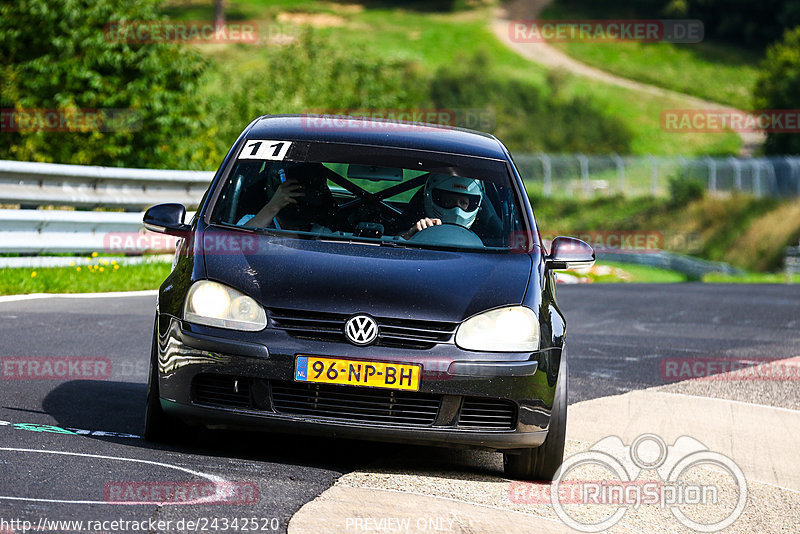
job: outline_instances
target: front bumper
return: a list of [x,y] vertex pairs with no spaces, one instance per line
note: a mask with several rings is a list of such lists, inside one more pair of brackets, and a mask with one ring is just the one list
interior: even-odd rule
[[[233,332],[181,322],[175,318],[162,316],[160,323],[158,360],[161,403],[165,411],[186,421],[214,428],[232,428],[310,434],[371,440],[507,450],[540,446],[545,439],[551,411],[560,352],[555,349],[526,354],[471,353],[447,343],[426,351],[379,347],[358,347],[348,344],[296,338],[281,330],[269,328],[257,333]],[[333,414],[308,410],[293,413],[276,403],[275,390],[298,387],[293,381],[295,360],[298,354],[404,363],[422,363],[423,371],[418,395],[426,402],[437,402],[429,422],[385,419],[364,421],[341,413]],[[478,412],[492,413],[493,403],[481,408],[483,401],[504,403],[513,414],[506,429],[490,425],[465,424],[461,416],[470,401]],[[197,392],[201,377],[217,379],[229,389],[210,401]],[[412,394],[394,400],[394,393],[381,391],[390,397],[389,402],[417,402]],[[353,390],[351,386],[327,386],[334,395]],[[358,388],[353,394],[373,393],[371,388]],[[365,402],[354,396],[354,402],[361,406]],[[300,383],[313,390],[316,384]]]

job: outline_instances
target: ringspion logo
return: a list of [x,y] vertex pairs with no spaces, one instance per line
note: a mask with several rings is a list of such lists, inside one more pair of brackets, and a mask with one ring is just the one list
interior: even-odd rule
[[[686,528],[700,532],[717,532],[729,527],[741,516],[747,503],[747,482],[741,469],[731,458],[707,448],[703,443],[689,436],[680,436],[672,446],[655,434],[642,434],[626,446],[618,436],[609,436],[597,442],[589,450],[567,457],[556,473],[547,493],[556,515],[569,527],[580,532],[602,532],[616,525],[630,509],[637,509],[642,506],[653,506],[670,511],[676,521]],[[518,483],[509,488],[509,497],[513,502],[540,501],[542,494],[540,490],[531,491]],[[691,513],[701,507],[712,507],[718,512],[710,518]],[[583,472],[603,472],[602,478],[580,476]],[[703,472],[710,469],[721,474],[717,477],[709,479]],[[657,478],[641,477],[642,473],[655,473]],[[587,515],[586,506],[597,506]]]

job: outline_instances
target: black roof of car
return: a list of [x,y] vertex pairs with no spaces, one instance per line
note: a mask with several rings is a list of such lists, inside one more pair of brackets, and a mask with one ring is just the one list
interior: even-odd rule
[[247,139],[266,139],[353,144],[415,149],[435,152],[452,153],[505,160],[506,156],[502,143],[492,135],[472,130],[434,124],[369,118],[326,115],[267,115],[259,118],[247,134]]

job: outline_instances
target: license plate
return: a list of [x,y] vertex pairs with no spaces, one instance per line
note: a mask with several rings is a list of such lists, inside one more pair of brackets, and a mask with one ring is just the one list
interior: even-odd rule
[[359,361],[309,356],[298,356],[296,362],[295,381],[372,387],[402,390],[418,391],[420,382],[421,364],[406,364]]

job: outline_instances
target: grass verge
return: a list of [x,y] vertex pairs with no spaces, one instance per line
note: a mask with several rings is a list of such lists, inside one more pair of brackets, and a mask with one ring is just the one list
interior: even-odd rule
[[[73,267],[38,268],[9,268],[0,270],[0,295],[11,295],[37,293],[90,293],[157,289],[170,272],[170,264],[166,262],[121,266],[117,270],[112,263],[107,265],[101,262],[93,266]],[[640,265],[616,262],[599,262],[587,273],[568,271],[568,275],[581,279],[587,279],[593,283],[677,283],[689,281],[687,276],[678,272]],[[800,283],[800,274],[789,276],[779,273],[749,273],[737,276],[709,273],[701,280],[706,283],[740,283],[751,284]]]
[[681,273],[648,266],[616,262],[598,262],[588,273],[569,271],[567,273],[578,278],[587,279],[593,283],[678,283],[687,281],[687,276]]
[[[494,117],[496,128],[473,126],[499,134],[512,151],[524,152],[561,151],[605,152],[614,151],[626,154],[696,155],[701,154],[731,155],[738,152],[742,140],[734,134],[664,133],[660,125],[662,109],[691,107],[682,98],[669,99],[624,89],[575,76],[558,74],[527,60],[503,45],[488,28],[493,11],[486,7],[456,12],[430,12],[378,2],[352,7],[310,0],[300,2],[243,0],[229,3],[229,15],[262,22],[262,34],[269,35],[269,27],[302,23],[321,38],[315,50],[317,55],[341,63],[339,52],[364,56],[363,70],[370,71],[371,57],[381,58],[383,70],[402,67],[418,80],[416,94],[394,94],[354,66],[330,70],[333,81],[330,87],[315,78],[296,89],[269,77],[276,75],[275,65],[285,63],[280,54],[298,54],[290,45],[278,44],[197,46],[198,50],[211,61],[201,89],[201,100],[212,103],[212,113],[218,126],[218,150],[223,154],[243,126],[257,114],[293,112],[339,112],[354,108],[363,110],[451,108],[448,97],[436,103],[436,89],[441,90],[440,70],[462,65],[483,54],[491,67],[490,77],[508,94],[492,95],[493,102],[515,101],[514,89],[524,85],[524,94],[539,95],[538,112],[525,115],[518,106],[514,117],[490,103],[481,110]],[[583,146],[576,141],[588,116],[571,116],[562,110],[565,100],[579,98],[588,110],[601,110],[603,123],[631,138],[623,146],[610,151],[602,142]],[[210,16],[211,3],[176,2],[174,9],[166,10],[171,16],[196,19]],[[503,130],[519,124],[531,126],[527,142],[521,141]],[[361,80],[358,90],[339,94],[329,89],[349,83],[356,77]],[[240,101],[248,96],[261,104],[252,110]],[[314,76],[322,78],[326,68],[316,64]],[[263,73],[257,80],[242,75],[249,72]],[[532,135],[538,129],[550,135]],[[456,98],[458,90],[444,96]],[[466,79],[461,87],[472,85]],[[321,90],[312,89],[318,81]],[[549,141],[536,143],[538,137]]]
[[731,283],[754,284],[793,284],[800,283],[800,274],[774,273],[749,273],[742,275],[727,275],[720,273],[710,273],[701,278],[704,283]]
[[543,237],[550,238],[560,235],[583,237],[599,249],[606,248],[608,252],[623,251],[635,252],[638,248],[644,252],[660,249],[716,261],[726,262],[748,271],[761,272],[776,272],[782,270],[786,247],[795,246],[800,238],[800,199],[757,198],[745,195],[716,196],[706,195],[699,198],[686,198],[679,201],[668,198],[651,198],[600,197],[587,201],[569,199],[530,197]]
[[[688,44],[625,42],[566,42],[552,45],[578,60],[592,66],[619,76],[745,110],[752,109],[752,92],[758,73],[759,55],[748,50],[710,42]],[[545,10],[542,19],[571,19],[594,18],[591,14],[576,12],[574,7],[566,8],[555,2]]]
[[[677,283],[690,281],[686,274],[648,266],[617,262],[599,262],[587,273],[568,271],[567,273],[578,278],[587,279],[593,283]],[[750,272],[740,275],[730,275],[716,272],[704,275],[701,281],[705,283],[771,284],[793,284],[800,283],[800,274],[772,273],[758,273]]]
[[40,293],[84,293],[147,290],[157,289],[168,275],[171,267],[170,262],[158,262],[130,265],[119,265],[100,258],[97,262],[86,266],[34,268],[10,268],[0,269],[0,295]]

